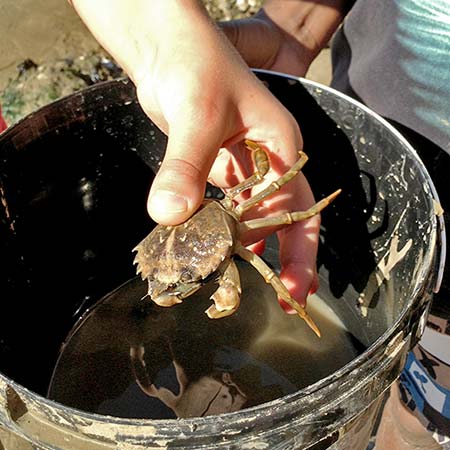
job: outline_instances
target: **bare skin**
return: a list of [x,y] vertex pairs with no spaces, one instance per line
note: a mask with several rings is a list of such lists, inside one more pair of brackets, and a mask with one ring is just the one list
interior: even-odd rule
[[397,386],[395,383],[391,389],[390,396],[383,411],[381,422],[378,430],[375,450],[442,450],[442,447],[435,441],[431,435],[419,421],[404,405],[401,401]]
[[220,26],[232,43],[251,67],[265,68],[298,76],[304,76],[313,60],[327,44],[353,2],[348,0],[266,0],[262,9],[250,19],[222,22]]

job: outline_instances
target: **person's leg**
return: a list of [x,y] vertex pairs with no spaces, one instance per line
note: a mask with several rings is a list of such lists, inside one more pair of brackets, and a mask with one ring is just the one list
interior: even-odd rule
[[374,450],[441,450],[443,449],[433,438],[431,434],[413,413],[403,403],[400,399],[398,384],[396,382],[391,389],[390,396],[385,405],[377,432]]

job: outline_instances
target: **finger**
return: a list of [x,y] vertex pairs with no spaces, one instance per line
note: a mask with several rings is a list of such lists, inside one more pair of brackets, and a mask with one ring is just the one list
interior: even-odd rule
[[[318,281],[316,271],[316,259],[318,246],[320,223],[320,216],[318,215],[308,220],[278,227],[277,235],[280,243],[279,252],[281,267],[281,278],[292,295],[301,305],[305,305],[307,297],[310,293],[316,290],[318,286]],[[244,220],[260,217],[280,216],[287,211],[305,211],[315,203],[313,195],[305,177],[302,173],[298,173],[295,177],[278,192],[265,200],[261,205],[247,212]],[[274,229],[262,228],[245,234],[242,238],[243,245],[247,245],[264,237]],[[289,159],[289,154],[279,158],[284,161]],[[282,306],[288,311],[292,310],[282,302]]]
[[262,239],[246,247],[258,256],[260,256],[264,253],[265,249],[266,243],[264,239]]
[[[318,215],[306,220],[282,227],[277,233],[279,244],[279,254],[281,266],[280,276],[293,297],[302,305],[306,305],[306,299],[310,290],[317,285],[316,262],[320,225],[320,216]],[[264,206],[272,211],[271,214],[281,214],[286,211],[305,211],[315,203],[312,191],[304,175],[300,172],[276,194],[264,201]],[[293,152],[286,151],[277,154],[282,162],[289,161],[290,165]],[[286,140],[284,149],[290,150],[289,144]]]
[[[296,299],[302,306],[306,305],[307,297],[315,293],[319,287],[318,278],[316,270],[316,261],[320,223],[320,216],[314,216],[311,220],[285,226],[276,233],[280,242],[279,253],[279,257],[281,265],[281,270],[280,277],[288,289],[294,299]],[[242,242],[246,247],[259,254],[261,250],[260,243],[265,241],[260,239],[269,236],[272,229],[264,228],[245,234],[242,238]],[[288,305],[279,298],[281,306],[288,312],[295,314],[296,312]],[[261,217],[267,217],[273,214],[264,209]]]
[[[242,141],[240,143],[221,148],[212,166],[208,179],[209,182],[227,192],[229,188],[236,186],[240,182],[246,179],[253,174],[255,170],[251,154]],[[238,202],[248,198],[250,194],[250,190],[245,190],[233,199]]]
[[[281,243],[279,249],[279,257],[281,265],[281,270],[280,277],[293,297],[304,307],[308,297],[316,292],[319,286],[318,278],[316,270],[316,259],[318,243],[318,235],[320,227],[320,216],[315,216],[309,221],[301,222],[296,224],[286,225],[276,233]],[[260,243],[265,242],[263,238],[267,237],[271,232],[272,228],[263,228],[245,234],[242,238],[242,243],[248,248],[258,254],[262,254]],[[287,304],[283,300],[279,299],[281,305],[286,312],[296,314],[296,312]],[[260,214],[250,218],[263,217],[268,217],[274,214],[268,212],[267,209],[260,209]]]
[[240,161],[238,161],[231,151],[227,148],[221,148],[218,153],[216,158],[214,161],[209,174],[208,181],[214,185],[222,189],[232,188],[247,176],[247,173],[243,170],[243,166]]
[[176,225],[186,220],[197,210],[203,199],[207,177],[220,145],[213,133],[199,133],[194,137],[190,134],[185,134],[174,131],[169,133],[168,143],[165,157],[152,185],[148,201],[148,211],[151,217],[158,223],[166,225]]
[[318,287],[318,281],[316,269],[316,262],[320,221],[320,216],[315,216],[305,221],[297,223],[287,227],[277,233],[280,244],[280,256],[281,270],[280,277],[285,284],[294,299],[299,302],[302,306],[305,306],[308,295],[316,291]]

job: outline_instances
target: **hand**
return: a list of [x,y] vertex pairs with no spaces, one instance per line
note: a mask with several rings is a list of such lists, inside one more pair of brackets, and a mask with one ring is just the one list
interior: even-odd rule
[[306,31],[303,32],[302,41],[297,38],[277,24],[268,16],[264,9],[260,11],[250,18],[223,22],[219,24],[222,30],[250,67],[266,69],[303,77],[306,73],[311,63],[317,54],[314,50],[316,44],[313,37]]
[[[228,188],[254,171],[250,156],[240,143],[245,138],[261,144],[268,152],[272,168],[267,177],[268,182],[277,178],[294,163],[302,146],[302,138],[297,122],[253,74],[226,38],[209,18],[199,2],[191,0],[165,2],[145,0],[75,0],[73,4],[97,38],[126,71],[137,87],[138,98],[145,112],[168,136],[168,144],[164,160],[152,185],[148,203],[149,214],[158,222],[164,224],[177,224],[189,218],[202,202],[207,176],[219,187]],[[310,288],[316,286],[315,260],[317,252],[319,225],[319,216],[306,221],[297,223],[278,231],[282,269],[281,276],[295,298],[303,305]],[[305,210],[314,203],[313,195],[305,178],[301,174],[252,212],[253,216],[269,216],[288,210]],[[266,235],[247,235],[243,244],[251,244]]]
[[353,0],[266,0],[263,9],[249,19],[234,20],[220,23],[222,29],[250,67],[269,69],[290,74],[301,77],[305,76],[311,63],[323,48],[327,45],[333,34],[354,2]]

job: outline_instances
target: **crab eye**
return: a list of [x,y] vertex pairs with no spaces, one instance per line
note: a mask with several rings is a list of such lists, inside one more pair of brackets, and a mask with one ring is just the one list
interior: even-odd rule
[[191,281],[191,275],[190,271],[185,269],[181,274],[180,279],[183,282],[187,282]]

